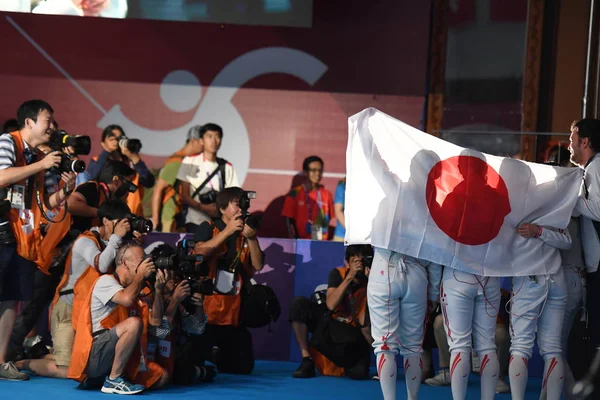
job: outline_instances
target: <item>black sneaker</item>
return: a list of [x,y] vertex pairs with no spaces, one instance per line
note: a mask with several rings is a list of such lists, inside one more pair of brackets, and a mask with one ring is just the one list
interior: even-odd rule
[[296,371],[292,375],[293,378],[311,378],[316,376],[315,367],[313,360],[309,357],[305,357]]

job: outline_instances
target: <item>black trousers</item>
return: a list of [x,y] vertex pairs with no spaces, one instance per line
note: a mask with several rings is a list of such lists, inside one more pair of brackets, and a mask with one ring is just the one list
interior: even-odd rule
[[39,269],[35,271],[33,293],[31,300],[24,303],[24,306],[17,318],[11,335],[7,357],[7,361],[15,361],[23,352],[23,341],[27,335],[38,322],[47,306],[51,303],[57,287],[61,279],[63,271],[52,271],[51,275],[43,274]]
[[224,326],[208,324],[203,335],[193,338],[193,352],[196,365],[203,365],[204,361],[211,360],[212,351],[215,346],[219,348],[219,352],[215,361],[218,371],[222,373],[241,374],[250,374],[253,370],[255,361],[253,351],[252,338],[250,333],[247,328],[243,327]]
[[[300,296],[293,299],[290,306],[289,318],[290,322],[298,322],[306,324],[309,332],[313,333],[316,329],[319,323],[326,313],[326,307],[318,304],[303,296]],[[353,379],[360,380],[369,378],[369,373],[372,350],[371,346],[364,339],[364,346],[361,347],[361,356],[357,364],[349,368],[345,368],[345,375]]]

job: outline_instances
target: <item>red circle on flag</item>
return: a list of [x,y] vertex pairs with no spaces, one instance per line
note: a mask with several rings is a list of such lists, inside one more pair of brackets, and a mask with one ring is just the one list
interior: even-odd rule
[[477,157],[460,155],[439,162],[432,168],[428,176],[426,190],[427,203],[431,216],[439,228],[451,238],[457,242],[468,245],[481,245],[489,242],[497,236],[504,222],[504,219],[511,211],[507,188],[501,176],[483,160]]

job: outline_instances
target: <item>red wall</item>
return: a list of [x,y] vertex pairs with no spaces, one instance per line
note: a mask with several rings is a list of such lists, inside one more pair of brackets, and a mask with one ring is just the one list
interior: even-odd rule
[[[225,132],[221,156],[231,160],[241,176],[245,176],[244,188],[259,192],[253,208],[264,209],[276,197],[286,194],[293,176],[266,174],[255,169],[286,171],[300,170],[303,157],[316,153],[325,159],[326,172],[343,174],[345,170],[345,151],[347,139],[347,117],[369,106],[374,106],[413,125],[418,126],[425,95],[429,22],[429,3],[403,0],[335,2],[318,0],[314,3],[313,28],[283,28],[136,20],[121,20],[0,13],[0,40],[4,56],[0,68],[0,121],[14,117],[18,105],[28,98],[43,98],[51,103],[60,126],[71,133],[99,136],[103,126],[114,122],[123,124],[128,136],[143,139],[146,162],[157,168],[167,155],[183,145],[187,127],[193,123],[215,122],[223,126]],[[182,88],[171,91],[178,112],[166,107],[160,94],[162,80],[174,70],[185,70],[187,75],[196,76],[202,86],[202,99]],[[27,40],[28,35],[94,100],[87,98]],[[288,49],[262,50],[254,59],[233,61],[249,52],[270,47]],[[310,75],[317,81],[308,83],[296,76],[290,76],[290,70],[299,75]],[[215,79],[228,64],[230,68],[229,77]],[[332,192],[338,177],[324,180]],[[8,20],[13,20],[25,33],[20,33]],[[92,153],[100,151],[97,143]]]

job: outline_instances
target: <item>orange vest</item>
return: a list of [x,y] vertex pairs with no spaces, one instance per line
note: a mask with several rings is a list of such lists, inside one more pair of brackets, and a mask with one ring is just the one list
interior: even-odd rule
[[143,207],[144,188],[139,184],[139,174],[136,173],[135,177],[132,182],[134,184],[138,187],[136,191],[128,194],[126,202],[130,209],[133,214],[142,217],[144,216]]
[[[47,256],[44,261],[44,263],[41,267],[40,270],[46,274],[49,274],[48,270],[54,258],[62,250],[56,246],[65,238],[72,226],[73,220],[72,214],[68,213],[61,222],[55,223],[49,223],[46,234],[43,239],[41,246],[42,253]],[[107,199],[105,192],[101,187],[100,183],[92,181],[89,181],[85,183],[95,183],[100,194],[99,197],[98,207],[100,207]],[[92,219],[92,226],[98,226],[99,222],[97,218]]]
[[[76,331],[68,374],[68,378],[74,379],[81,382],[86,378],[85,372],[93,342],[92,332],[91,303],[93,289],[100,275],[94,281],[90,289],[87,293],[83,294],[79,293],[79,296],[83,296],[82,306],[77,316],[77,325],[73,325]],[[111,314],[101,321],[102,328],[110,329],[128,318],[127,308],[117,305],[114,309]],[[130,379],[136,375],[139,364],[140,351],[138,350],[133,352],[125,371],[128,379]],[[74,306],[72,314],[74,324],[75,322],[76,310]],[[78,285],[82,282],[80,278]]]
[[[16,249],[18,254],[25,259],[35,262],[39,268],[45,263],[45,257],[41,250],[42,236],[40,228],[42,217],[41,211],[38,207],[35,190],[39,191],[39,198],[43,203],[45,194],[45,171],[40,171],[34,179],[34,188],[29,188],[28,192],[32,192],[31,210],[21,210],[11,208],[8,215],[9,223],[16,239]],[[24,148],[23,138],[19,130],[10,133],[13,139],[15,147],[15,167],[22,167],[26,165],[26,161],[23,154]],[[33,219],[33,226],[31,231],[24,232],[24,228],[28,225],[26,220],[21,217],[21,211],[23,212],[23,217]],[[35,161],[37,162],[43,158],[38,151]],[[27,185],[28,178],[16,184],[21,185]]]
[[[353,295],[346,294],[344,300],[334,311],[332,315],[334,319],[342,320],[352,326],[356,326],[354,319],[355,317],[359,322],[366,312],[367,300],[367,287],[365,284],[364,286],[354,291]],[[341,276],[342,280],[344,280],[349,271],[349,267],[339,267],[337,269]],[[354,311],[355,315],[353,317],[353,312],[348,301],[350,296],[354,299]]]
[[[70,268],[72,257],[72,247],[65,261],[65,268],[63,276],[56,289],[55,294],[50,307],[49,311],[49,315],[52,315],[52,311],[55,305],[60,298],[60,293],[67,284],[69,280],[70,276]],[[79,236],[76,240],[83,237],[93,240],[96,244],[99,250],[101,250],[101,245],[98,241],[97,237],[90,231],[86,231]],[[97,279],[100,275],[99,271],[96,275],[93,275],[93,280]],[[89,266],[84,273],[90,269],[95,270],[94,266]],[[81,276],[77,281],[75,286],[77,286],[77,283],[81,280]],[[73,321],[73,329],[77,326]],[[81,300],[78,305],[78,308],[80,308]],[[90,272],[85,276],[91,276]],[[72,311],[72,315],[76,314]],[[90,284],[94,284],[91,281]]]
[[[239,294],[235,295],[221,295],[216,293],[210,296],[206,296],[204,302],[204,307],[208,320],[208,324],[222,325],[239,326],[240,322],[241,297]],[[249,265],[249,250],[247,246],[244,247],[245,241],[242,235],[239,235],[236,244],[236,252],[241,250],[240,261],[248,276],[253,276],[254,271],[251,265]],[[226,254],[228,249],[225,243],[222,243],[215,251],[208,261],[209,265],[209,279],[214,279],[216,276],[219,258]],[[220,233],[219,229],[215,226],[213,229],[213,238]],[[240,286],[242,285],[242,277],[237,274],[237,281]]]
[[[149,321],[149,304],[138,298],[137,302],[132,305],[128,310],[129,312],[129,316],[137,316],[143,321],[143,330],[138,347],[135,351],[139,353],[140,349],[143,356],[144,369],[140,370],[142,363],[139,364],[137,372],[133,378],[133,383],[144,385],[145,388],[149,388],[160,379],[163,373],[163,369],[161,365],[154,360],[154,355],[148,355],[148,336],[147,336]],[[146,295],[147,300],[151,303],[153,302],[153,297],[149,288],[144,288],[142,292]],[[174,356],[173,358],[173,366],[174,364]]]

